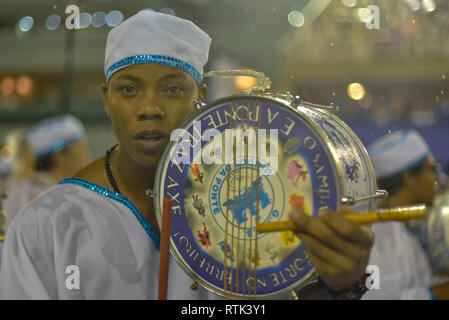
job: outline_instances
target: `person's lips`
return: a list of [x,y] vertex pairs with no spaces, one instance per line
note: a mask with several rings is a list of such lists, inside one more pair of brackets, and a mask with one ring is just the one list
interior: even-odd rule
[[159,130],[145,130],[138,133],[134,136],[134,139],[139,140],[154,140],[166,138],[169,136],[164,132]]
[[162,131],[158,130],[143,130],[134,135],[134,140],[135,140],[144,147],[147,151],[151,152],[152,151],[157,151],[165,142],[169,135]]

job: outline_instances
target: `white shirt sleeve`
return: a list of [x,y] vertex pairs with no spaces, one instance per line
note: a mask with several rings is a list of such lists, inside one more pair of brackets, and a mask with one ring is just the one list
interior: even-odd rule
[[373,225],[372,229],[375,234],[375,242],[371,252],[371,256],[368,265],[375,266],[378,271],[378,287],[374,287],[363,296],[364,300],[380,299],[381,300],[425,300],[432,299],[432,295],[429,289],[432,285],[432,273],[429,260],[424,250],[417,239],[409,233],[402,222],[384,222]]
[[0,299],[57,299],[57,293],[52,252],[53,245],[52,236],[52,226],[45,213],[36,211],[45,210],[41,207],[35,209],[30,206],[26,206],[18,215],[16,220],[11,224],[7,233],[3,247],[2,258],[2,264],[0,274]]
[[10,189],[7,193],[7,198],[4,200],[3,205],[4,210],[8,213],[8,219],[5,228],[5,232],[9,226],[16,215],[31,201],[40,194],[46,191],[51,185],[47,185],[38,183],[34,183],[30,180],[25,179],[14,185]]

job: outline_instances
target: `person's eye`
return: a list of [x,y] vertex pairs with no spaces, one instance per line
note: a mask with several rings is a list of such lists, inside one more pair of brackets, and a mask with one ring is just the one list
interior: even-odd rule
[[167,87],[167,93],[170,95],[182,95],[184,93],[184,89],[182,87],[174,85]]
[[124,85],[126,86],[121,86],[119,89],[119,90],[122,94],[129,95],[135,94],[137,91],[135,87],[128,85]]

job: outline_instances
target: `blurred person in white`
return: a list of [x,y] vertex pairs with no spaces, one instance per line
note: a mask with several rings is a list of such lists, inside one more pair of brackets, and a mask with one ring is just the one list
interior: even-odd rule
[[10,159],[6,160],[0,155],[0,266],[1,264],[1,255],[3,246],[5,226],[7,221],[7,216],[6,211],[3,210],[3,203],[2,205],[3,200],[6,196],[6,181],[10,175],[12,171],[12,167]]
[[[387,222],[377,223],[372,226],[375,236],[375,240],[369,263],[378,267],[380,278],[379,288],[374,288],[365,294],[363,299],[449,299],[449,285],[440,283],[441,281],[432,275],[430,261],[425,250],[425,242],[420,229],[424,227],[425,220],[416,219],[405,223],[401,222]],[[439,190],[439,183],[436,162],[428,145],[420,134],[414,130],[400,130],[380,138],[373,142],[368,148],[378,182],[378,187],[389,191],[389,197],[379,202],[379,207],[388,208],[418,204],[424,204],[430,208]]]
[[3,206],[8,215],[8,220],[5,230],[20,210],[29,202],[62,179],[73,175],[88,163],[88,157],[87,140],[84,127],[79,119],[71,115],[62,115],[42,120],[22,135],[19,147],[18,154],[14,167],[10,185]]
[[[158,297],[159,250],[160,232],[153,203],[145,191],[153,187],[158,163],[173,131],[195,110],[195,103],[205,102],[207,90],[202,81],[203,68],[208,59],[211,40],[207,34],[190,21],[166,14],[143,10],[110,31],[106,44],[104,69],[106,80],[102,87],[106,114],[110,119],[119,144],[77,173],[73,178],[65,179],[35,199],[18,214],[8,229],[3,251],[3,263],[0,273],[0,298],[11,299],[154,299]],[[369,228],[363,228],[340,214],[328,211],[313,219],[297,210],[290,217],[301,226],[301,235],[323,285],[312,290],[321,298],[334,297],[329,291],[350,299],[358,298],[364,293],[359,286],[366,281],[365,271],[374,237]],[[192,280],[173,259],[169,265],[167,299],[207,299],[215,296],[203,288],[191,291]],[[71,275],[77,268],[79,273],[77,283]]]

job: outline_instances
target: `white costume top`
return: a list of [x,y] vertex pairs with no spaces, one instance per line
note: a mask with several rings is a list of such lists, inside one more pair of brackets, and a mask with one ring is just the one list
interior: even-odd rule
[[372,289],[364,295],[362,299],[375,299],[390,300],[403,299],[407,300],[416,299],[431,299],[432,295],[429,289],[432,285],[432,273],[429,260],[423,248],[417,238],[409,233],[403,222],[383,222],[372,225],[372,230],[375,234],[375,240],[368,265],[375,265],[379,267],[380,283],[380,289]]
[[8,219],[7,223],[5,227],[5,232],[13,219],[21,209],[25,207],[28,203],[40,194],[49,189],[55,183],[51,183],[49,178],[43,178],[44,174],[40,174],[35,176],[40,178],[38,179],[24,179],[16,184],[11,186],[7,193],[7,197],[3,203],[3,209],[8,213]]
[[[154,230],[135,205],[125,197],[88,181],[80,179],[65,179],[29,203],[17,216],[9,227],[3,249],[3,262],[0,274],[0,298],[5,299],[158,299],[159,250],[159,239]],[[205,299],[218,297],[200,287],[195,292],[190,287],[194,281],[171,259],[169,270],[168,299]],[[79,271],[79,289],[76,288],[75,271],[76,266]]]

